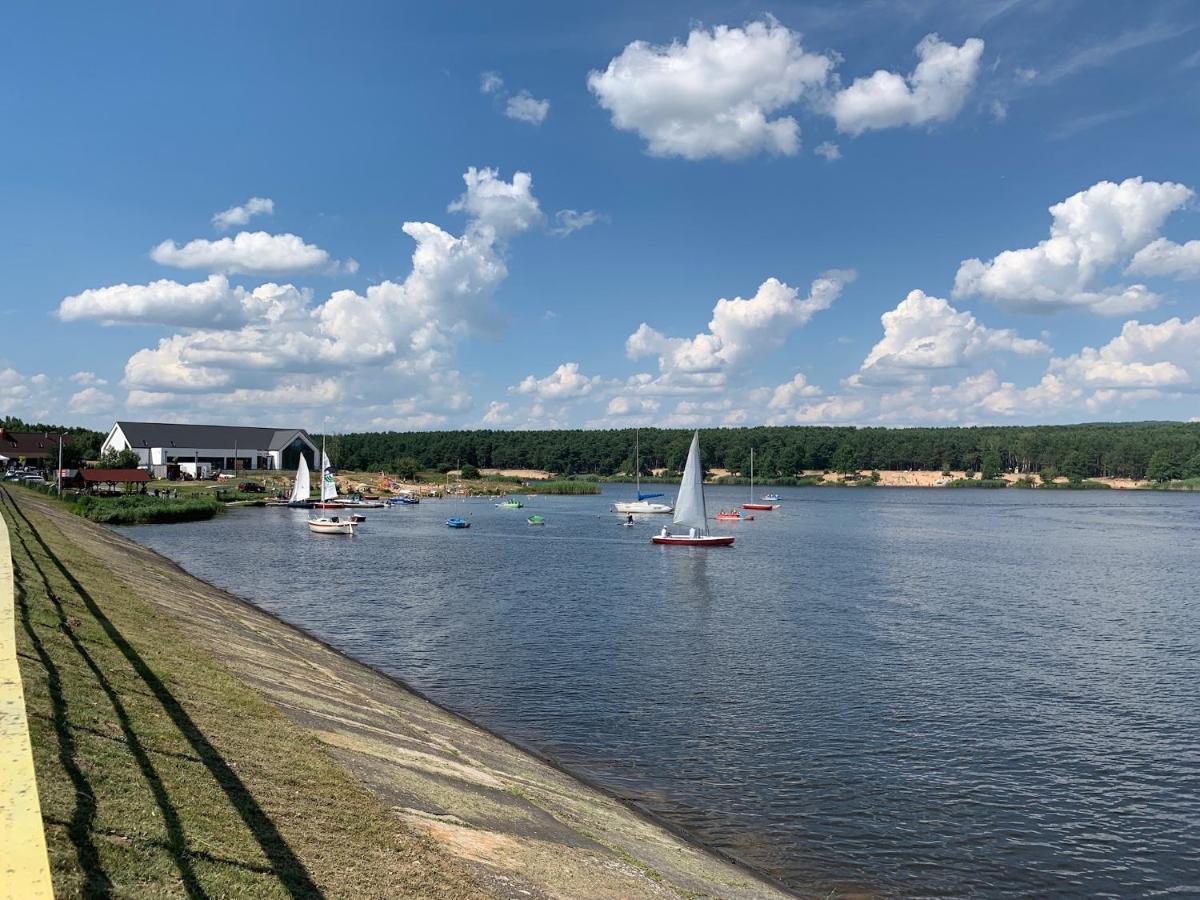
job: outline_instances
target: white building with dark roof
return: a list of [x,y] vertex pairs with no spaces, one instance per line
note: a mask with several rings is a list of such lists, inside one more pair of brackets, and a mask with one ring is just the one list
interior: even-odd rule
[[137,453],[142,466],[148,468],[173,464],[197,463],[210,465],[213,469],[297,469],[300,454],[305,454],[309,468],[317,469],[319,450],[304,429],[283,428],[176,424],[124,421],[116,421],[101,447],[101,453],[130,449]]

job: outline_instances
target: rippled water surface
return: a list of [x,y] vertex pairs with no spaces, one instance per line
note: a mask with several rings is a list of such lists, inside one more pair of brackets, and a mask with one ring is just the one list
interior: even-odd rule
[[[374,512],[355,538],[309,535],[303,510],[241,509],[207,523],[123,529],[194,573],[253,602],[520,742],[539,748],[567,766],[807,892],[856,889],[901,895],[1200,893],[1200,496],[1119,492],[784,489],[782,508],[726,529],[739,535],[733,549],[661,548],[648,543],[655,521],[623,529],[607,508],[629,488],[610,485],[602,497],[533,497],[523,511],[498,510],[486,501],[438,502]],[[709,490],[709,509],[744,499],[744,489]],[[447,515],[470,517],[471,530],[449,531]],[[547,517],[544,529],[525,525],[531,511]]]

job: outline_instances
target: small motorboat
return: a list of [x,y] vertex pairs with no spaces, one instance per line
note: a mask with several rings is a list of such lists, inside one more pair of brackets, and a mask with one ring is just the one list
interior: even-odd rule
[[507,509],[519,509],[523,508],[523,503],[514,499],[507,499],[494,505],[498,508]]
[[535,514],[528,517],[527,520],[527,524],[533,526],[545,526],[545,520],[543,516]]
[[452,517],[447,520],[446,524],[449,528],[456,529],[464,529],[470,527],[470,523],[462,518]]
[[353,513],[350,517],[351,522],[356,525],[364,523],[366,520],[366,516],[358,513]]
[[388,504],[393,506],[398,505],[416,505],[420,503],[420,498],[409,492],[403,492],[398,495],[390,498],[387,501]]
[[343,520],[339,516],[308,519],[308,526],[311,532],[322,534],[347,534],[351,535],[354,533],[355,523],[349,520]]
[[780,495],[774,493],[770,493],[763,496],[762,500],[768,502],[777,502],[781,500]]
[[746,510],[750,510],[769,511],[778,508],[779,505],[767,503],[743,503],[742,508]]
[[[736,510],[722,510],[716,514],[715,519],[719,521],[739,521],[743,519],[741,513]],[[752,520],[753,516],[748,516],[744,518]]]

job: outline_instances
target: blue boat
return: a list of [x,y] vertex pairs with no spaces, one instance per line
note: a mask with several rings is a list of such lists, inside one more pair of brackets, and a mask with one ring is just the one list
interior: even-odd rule
[[420,503],[419,499],[415,497],[401,496],[389,498],[387,502],[390,506],[401,505],[416,505]]
[[449,528],[457,529],[468,528],[470,527],[470,523],[463,519],[455,517],[453,518],[449,518],[446,523]]

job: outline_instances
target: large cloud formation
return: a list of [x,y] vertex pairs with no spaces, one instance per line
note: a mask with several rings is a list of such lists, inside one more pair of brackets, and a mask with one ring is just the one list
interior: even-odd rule
[[1003,251],[986,263],[979,259],[963,260],[955,278],[954,296],[981,296],[1016,311],[1051,312],[1068,308],[1083,308],[1099,314],[1120,315],[1154,307],[1160,299],[1143,284],[1109,285],[1100,283],[1107,272],[1132,257],[1131,271],[1153,274],[1187,271],[1187,248],[1178,253],[1156,240],[1166,218],[1193,197],[1193,191],[1180,183],[1146,181],[1137,176],[1118,183],[1102,181],[1050,207],[1051,221],[1050,237],[1029,248]]
[[132,408],[204,409],[209,415],[240,409],[243,417],[258,409],[293,409],[328,415],[334,406],[343,406],[339,420],[360,427],[426,427],[443,423],[448,415],[463,410],[470,400],[454,362],[456,346],[469,335],[494,333],[503,323],[492,294],[508,274],[504,258],[508,241],[543,220],[529,174],[518,172],[507,182],[495,170],[470,168],[464,175],[465,191],[448,209],[468,215],[465,231],[458,237],[430,222],[405,222],[402,230],[416,242],[410,274],[401,282],[386,280],[364,291],[338,290],[314,307],[309,294],[290,285],[264,284],[250,291],[230,285],[220,273],[189,286],[169,281],[95,289],[64,300],[59,310],[63,318],[165,324],[186,329],[134,354],[126,364],[124,381]]
[[634,40],[601,71],[590,71],[587,84],[618,129],[637,132],[646,142],[649,153],[659,156],[678,156],[694,160],[709,157],[737,159],[761,152],[782,155],[796,154],[800,146],[800,128],[792,116],[770,116],[826,83],[835,61],[830,55],[805,52],[798,35],[771,18],[738,27],[694,28],[685,42],[661,46]]

